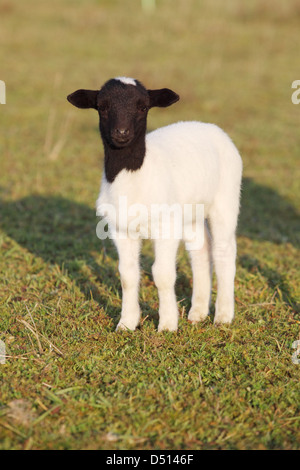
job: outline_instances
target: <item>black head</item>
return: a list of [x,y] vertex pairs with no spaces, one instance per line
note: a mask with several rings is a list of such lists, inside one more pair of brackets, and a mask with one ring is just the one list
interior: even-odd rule
[[104,144],[116,149],[131,146],[137,141],[145,137],[148,111],[153,107],[167,107],[179,100],[179,96],[174,92],[166,88],[157,90],[147,90],[139,81],[129,78],[122,77],[109,80],[100,90],[78,90],[71,94],[67,97],[68,101],[75,106],[81,108],[92,108],[98,111],[100,118],[100,131]]

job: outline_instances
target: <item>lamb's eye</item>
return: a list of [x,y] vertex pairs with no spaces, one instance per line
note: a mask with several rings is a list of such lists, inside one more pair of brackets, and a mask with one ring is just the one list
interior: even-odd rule
[[108,111],[109,109],[109,103],[107,102],[103,102],[101,103],[100,103],[98,108],[101,113],[104,113]]
[[146,113],[148,109],[147,106],[141,103],[140,102],[137,106],[138,110],[142,113]]

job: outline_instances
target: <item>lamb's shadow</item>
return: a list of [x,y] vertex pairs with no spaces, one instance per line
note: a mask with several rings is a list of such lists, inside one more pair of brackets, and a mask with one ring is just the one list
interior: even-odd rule
[[[36,256],[40,257],[46,262],[53,265],[55,264],[68,273],[71,280],[75,282],[87,299],[93,298],[99,305],[104,307],[108,304],[111,291],[116,292],[119,288],[117,276],[117,254],[110,240],[100,241],[96,235],[96,227],[98,220],[94,210],[86,205],[74,202],[59,196],[48,196],[32,195],[14,202],[8,202],[0,201],[0,226],[7,235]],[[105,254],[104,259],[108,257],[114,261],[109,263],[103,262],[102,266],[95,260],[95,253],[101,252]],[[117,308],[110,308],[110,315],[115,323],[119,312]],[[83,270],[83,266],[87,267],[92,276],[88,276]]]
[[272,189],[258,184],[249,178],[244,178],[242,185],[241,210],[238,228],[238,233],[252,239],[265,240],[278,244],[289,242],[299,249],[300,241],[300,216],[294,206]]
[[[47,196],[34,195],[12,202],[0,201],[1,227],[11,238],[37,256],[41,257],[45,262],[62,266],[67,270],[70,277],[79,287],[88,300],[92,296],[100,305],[106,307],[110,290],[118,291],[121,297],[121,290],[117,270],[117,253],[111,241],[101,242],[96,235],[96,227],[98,220],[95,215],[95,210],[83,204],[74,202],[59,196]],[[259,185],[247,178],[243,184],[241,216],[239,223],[239,233],[252,239],[268,240],[276,244],[288,241],[298,247],[299,243],[299,216],[293,206],[274,191],[266,187]],[[285,281],[276,272],[266,268],[252,256],[250,261],[247,257],[241,257],[240,261],[243,266],[250,269],[253,265],[260,266],[262,274],[271,286],[274,282],[274,276],[283,286],[287,301],[295,305]],[[179,273],[177,285],[177,294],[179,298],[185,297],[190,283],[183,274]],[[101,249],[115,262],[98,264],[93,253],[98,253]],[[97,282],[94,282],[81,272],[80,262],[88,266]],[[120,308],[111,307],[106,309],[107,314],[117,323]],[[144,263],[149,271],[153,259],[144,257]],[[148,312],[157,320],[157,313],[148,308]],[[101,293],[98,287],[102,286]]]
[[[241,211],[238,229],[238,234],[242,235],[254,240],[258,240],[268,241],[276,245],[288,243],[299,249],[300,223],[300,218],[299,214],[293,205],[272,189],[258,184],[246,177],[243,181],[243,185],[241,205]],[[299,312],[299,305],[291,293],[289,287],[286,277],[275,270],[266,265],[260,260],[255,257],[255,252],[251,256],[245,255],[239,257],[239,261],[242,266],[248,270],[257,270],[264,278],[271,289],[278,286],[282,292],[283,300],[297,312]]]

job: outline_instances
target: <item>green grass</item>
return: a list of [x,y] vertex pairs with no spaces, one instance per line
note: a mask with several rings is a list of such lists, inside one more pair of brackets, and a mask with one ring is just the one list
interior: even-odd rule
[[[292,343],[299,339],[299,157],[300,141],[299,126],[300,106],[291,104],[292,82],[299,78],[299,41],[300,9],[297,1],[255,1],[245,4],[236,0],[158,0],[155,12],[143,13],[140,1],[54,0],[50,2],[0,0],[1,79],[7,83],[7,105],[0,105],[0,280],[0,339],[6,343],[6,364],[0,364],[0,449],[300,449],[300,365],[292,363]],[[168,109],[151,111],[149,129],[178,120],[195,119],[218,124],[233,137],[244,159],[244,178],[239,226],[236,286],[236,317],[232,326],[215,328],[212,314],[204,323],[193,327],[187,321],[191,292],[191,274],[186,252],[179,250],[177,292],[180,314],[178,333],[157,333],[157,293],[151,276],[152,246],[146,242],[142,254],[143,273],[140,298],[143,315],[141,328],[134,333],[114,333],[122,303],[116,253],[112,245],[97,239],[94,204],[100,184],[103,158],[96,113],[72,109],[65,96],[78,88],[95,88],[114,75],[135,76],[151,88],[168,86],[180,94],[182,101]]]

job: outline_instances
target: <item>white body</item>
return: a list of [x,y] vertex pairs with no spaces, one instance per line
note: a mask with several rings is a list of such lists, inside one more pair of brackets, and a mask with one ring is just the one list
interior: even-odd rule
[[[236,148],[227,135],[215,125],[196,122],[180,122],[154,131],[146,135],[146,155],[141,168],[134,172],[123,169],[116,177],[113,183],[108,183],[104,175],[97,204],[97,215],[105,215],[111,230],[117,232],[124,231],[109,211],[103,211],[103,205],[110,205],[118,212],[120,197],[126,196],[128,205],[139,204],[149,207],[154,204],[204,204],[204,217],[208,219],[212,240],[205,224],[205,239],[202,249],[190,251],[193,273],[193,294],[189,320],[195,322],[205,319],[209,312],[211,285],[211,260],[214,262],[218,283],[218,291],[216,304],[215,323],[231,322],[234,315],[234,286],[236,247],[235,233],[239,209],[240,188],[242,172],[242,161]],[[159,330],[176,330],[178,323],[178,312],[174,288],[176,277],[176,256],[179,240],[173,239],[166,240],[158,239],[155,243],[155,262],[152,269],[155,283],[158,289],[160,302],[160,313]],[[140,238],[134,239],[127,237],[123,236],[115,240],[120,259],[119,267],[123,291],[123,301],[121,317],[118,327],[123,328],[135,329],[141,319],[138,299]]]

